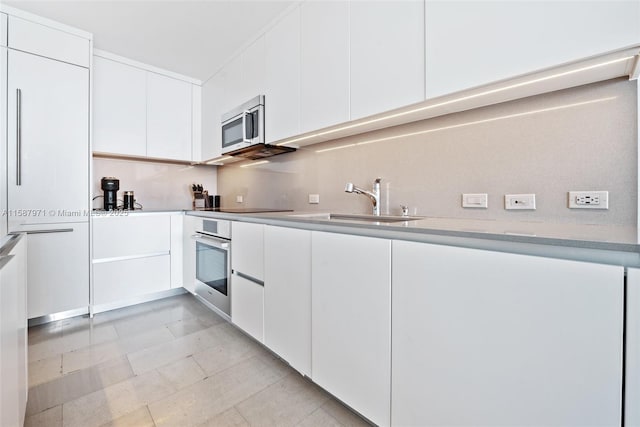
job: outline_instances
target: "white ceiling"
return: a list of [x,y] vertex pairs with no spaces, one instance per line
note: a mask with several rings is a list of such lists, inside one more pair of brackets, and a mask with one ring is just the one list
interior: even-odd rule
[[254,37],[270,22],[292,4],[294,0],[202,0],[198,1],[158,0],[135,1],[121,0],[83,0],[61,1],[1,0],[5,4],[93,33],[95,48],[100,49],[204,81],[213,75],[241,46]]

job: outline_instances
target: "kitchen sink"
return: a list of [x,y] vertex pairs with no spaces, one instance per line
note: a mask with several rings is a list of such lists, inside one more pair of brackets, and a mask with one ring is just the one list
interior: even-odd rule
[[417,216],[382,215],[378,216],[367,214],[350,214],[328,213],[315,213],[311,214],[295,214],[290,216],[312,219],[329,220],[338,220],[359,221],[375,223],[390,223],[411,221],[423,219],[425,217]]

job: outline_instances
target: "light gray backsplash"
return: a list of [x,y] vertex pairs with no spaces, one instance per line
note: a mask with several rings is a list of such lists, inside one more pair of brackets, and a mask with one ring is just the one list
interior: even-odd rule
[[[343,192],[347,181],[369,190],[375,177],[382,177],[382,213],[400,214],[400,204],[409,205],[411,214],[430,216],[504,220],[627,225],[636,226],[638,187],[638,126],[636,82],[618,79],[496,105],[301,148],[296,152],[270,158],[267,164],[242,168],[246,161],[218,168],[218,188],[224,207],[265,207],[328,212],[370,213],[371,204],[367,197]],[[569,210],[567,192],[573,190],[609,190],[609,210]],[[536,193],[536,211],[505,211],[504,194]],[[489,209],[470,209],[461,207],[461,193],[489,193]],[[320,194],[320,205],[307,204],[309,193]],[[244,204],[236,204],[236,195],[244,195]]]
[[[92,189],[94,197],[103,194],[100,185],[101,178],[105,176],[112,176],[118,178],[120,182],[119,199],[123,199],[123,192],[133,190],[136,201],[143,205],[144,210],[191,209],[192,201],[190,186],[194,183],[202,184],[209,194],[216,194],[216,167],[210,166],[195,166],[168,164],[115,159],[93,158],[93,174]],[[100,209],[103,205],[102,197],[94,201],[93,206]]]

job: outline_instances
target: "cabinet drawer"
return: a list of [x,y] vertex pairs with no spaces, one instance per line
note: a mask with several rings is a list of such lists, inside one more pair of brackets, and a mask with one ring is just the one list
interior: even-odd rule
[[139,216],[95,218],[93,222],[93,259],[113,258],[135,256],[148,254],[169,253],[170,249],[170,215],[143,215]]
[[232,322],[257,340],[263,342],[264,335],[263,330],[264,298],[264,287],[252,281],[243,278],[234,274],[231,279],[232,292],[231,307]]
[[170,289],[170,255],[140,258],[111,262],[97,263],[93,265],[94,288],[94,304],[99,305],[128,299],[138,296]]

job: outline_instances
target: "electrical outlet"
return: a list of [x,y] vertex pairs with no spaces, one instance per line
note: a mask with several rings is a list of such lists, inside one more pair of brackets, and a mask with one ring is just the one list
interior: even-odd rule
[[608,209],[608,191],[569,191],[569,209]]
[[535,210],[536,208],[535,194],[506,194],[505,197],[505,210]]
[[488,194],[484,193],[479,193],[475,194],[462,194],[462,207],[469,208],[488,208]]
[[241,195],[237,195],[236,198],[236,202],[239,203],[243,203],[243,196]]
[[319,194],[309,194],[308,197],[308,203],[311,204],[319,204]]

